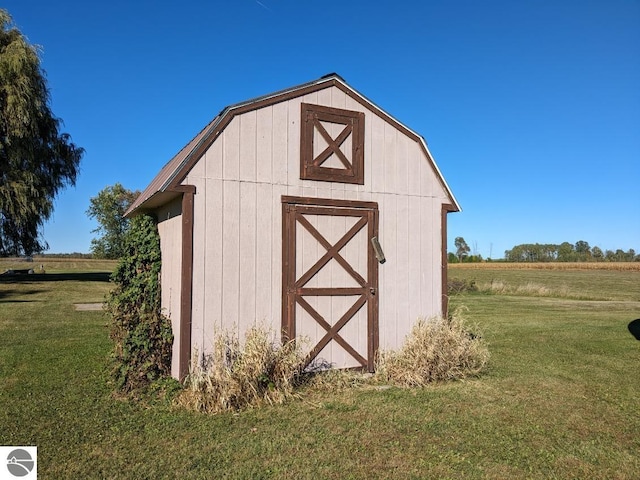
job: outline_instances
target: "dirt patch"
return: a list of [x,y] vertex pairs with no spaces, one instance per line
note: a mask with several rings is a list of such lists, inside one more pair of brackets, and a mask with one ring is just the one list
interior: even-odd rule
[[99,311],[103,310],[103,303],[75,303],[74,307],[76,311]]

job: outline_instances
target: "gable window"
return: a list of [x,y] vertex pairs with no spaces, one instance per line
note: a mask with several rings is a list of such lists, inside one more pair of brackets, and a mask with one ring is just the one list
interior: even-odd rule
[[300,179],[358,184],[364,184],[364,113],[317,105],[302,103],[301,130],[301,162]]

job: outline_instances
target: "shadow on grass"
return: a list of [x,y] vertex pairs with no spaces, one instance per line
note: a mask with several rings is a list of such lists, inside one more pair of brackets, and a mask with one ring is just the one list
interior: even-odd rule
[[11,297],[20,297],[45,292],[45,289],[4,288],[5,285],[28,285],[37,283],[52,282],[77,281],[84,282],[109,282],[111,272],[88,272],[84,273],[59,273],[37,274],[0,275],[0,303],[24,303],[33,302],[38,300],[17,299]]
[[[29,290],[15,289],[2,289],[0,292],[0,303],[26,303],[33,302],[39,300],[27,300],[23,299],[19,300],[15,299],[10,299],[10,297],[15,296],[26,296],[40,293],[46,290],[34,289]],[[5,283],[5,282],[0,281],[0,284]]]
[[0,284],[14,284],[12,283],[26,284],[36,282],[78,281],[95,282],[108,282],[111,274],[110,272],[86,272],[82,273],[52,273],[40,274],[16,275],[0,275]]
[[2,293],[1,295],[0,293],[0,304],[5,303],[28,303],[41,302],[41,300],[34,300],[14,299],[9,298],[5,299],[4,296],[6,296]]
[[637,319],[632,321],[628,324],[628,328],[631,334],[638,340],[640,340],[640,319]]

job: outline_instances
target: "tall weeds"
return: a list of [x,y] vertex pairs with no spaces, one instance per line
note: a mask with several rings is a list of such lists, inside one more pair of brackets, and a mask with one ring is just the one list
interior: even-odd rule
[[[369,382],[369,376],[355,376],[342,372],[328,371],[314,375],[304,372],[305,358],[303,342],[299,340],[280,344],[266,328],[254,327],[247,331],[245,341],[241,342],[236,336],[227,332],[217,336],[212,353],[200,360],[194,358],[184,389],[177,400],[178,405],[201,412],[212,413],[241,410],[265,404],[277,404],[297,395],[296,389],[304,383],[310,389],[320,391],[361,386]],[[457,311],[451,318],[419,319],[400,350],[383,352],[378,355],[376,373],[370,381],[377,384],[381,382],[410,387],[423,386],[432,382],[459,379],[479,374],[485,367],[489,358],[489,352],[482,338],[469,332]]]
[[468,331],[459,311],[449,318],[419,319],[413,327],[400,350],[381,352],[378,357],[376,376],[382,380],[397,385],[410,387],[423,386],[436,381],[454,380],[477,375],[486,367],[489,357],[489,351],[482,338]]
[[265,403],[270,404],[282,403],[294,394],[295,383],[301,372],[304,356],[299,342],[290,341],[281,345],[265,328],[255,327],[247,331],[245,341],[241,344],[238,337],[228,332],[218,335],[214,343],[214,352],[199,362],[196,357],[192,362],[190,373],[186,381],[186,388],[178,399],[178,404],[193,410],[210,413],[232,410],[240,410]]
[[571,293],[566,285],[552,288],[545,285],[529,282],[519,285],[513,285],[501,280],[491,280],[491,282],[479,285],[480,291],[498,295],[515,295],[524,296],[547,297],[554,297],[567,298],[571,296]]

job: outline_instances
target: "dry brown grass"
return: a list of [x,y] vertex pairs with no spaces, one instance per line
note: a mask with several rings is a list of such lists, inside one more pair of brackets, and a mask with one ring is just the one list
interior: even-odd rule
[[501,280],[493,280],[488,283],[483,283],[478,286],[478,291],[487,292],[492,294],[505,295],[534,296],[539,297],[570,297],[570,291],[566,285],[558,287],[551,287],[541,284],[533,282],[528,282],[521,285],[513,285]]
[[419,319],[406,339],[400,350],[381,352],[377,362],[376,376],[383,381],[406,387],[423,386],[436,381],[454,380],[477,375],[486,367],[489,357],[489,352],[485,342],[478,336],[471,333],[464,323],[459,310],[449,318]]
[[209,413],[243,409],[265,403],[270,404],[282,403],[294,394],[294,385],[300,373],[304,358],[300,342],[290,341],[281,346],[266,328],[255,327],[247,331],[243,345],[236,336],[228,332],[221,333],[216,337],[213,354],[200,361],[196,357],[192,362],[191,370],[186,382],[186,388],[177,399],[178,405],[194,410]]
[[530,263],[522,262],[483,262],[481,263],[452,263],[448,264],[448,268],[455,270],[456,269],[487,269],[504,270],[508,269],[513,270],[598,270],[621,271],[640,271],[640,262],[534,262]]
[[305,393],[329,393],[344,390],[361,388],[368,386],[373,378],[372,374],[350,369],[328,369],[320,371],[305,373],[302,378],[302,384],[305,388]]

